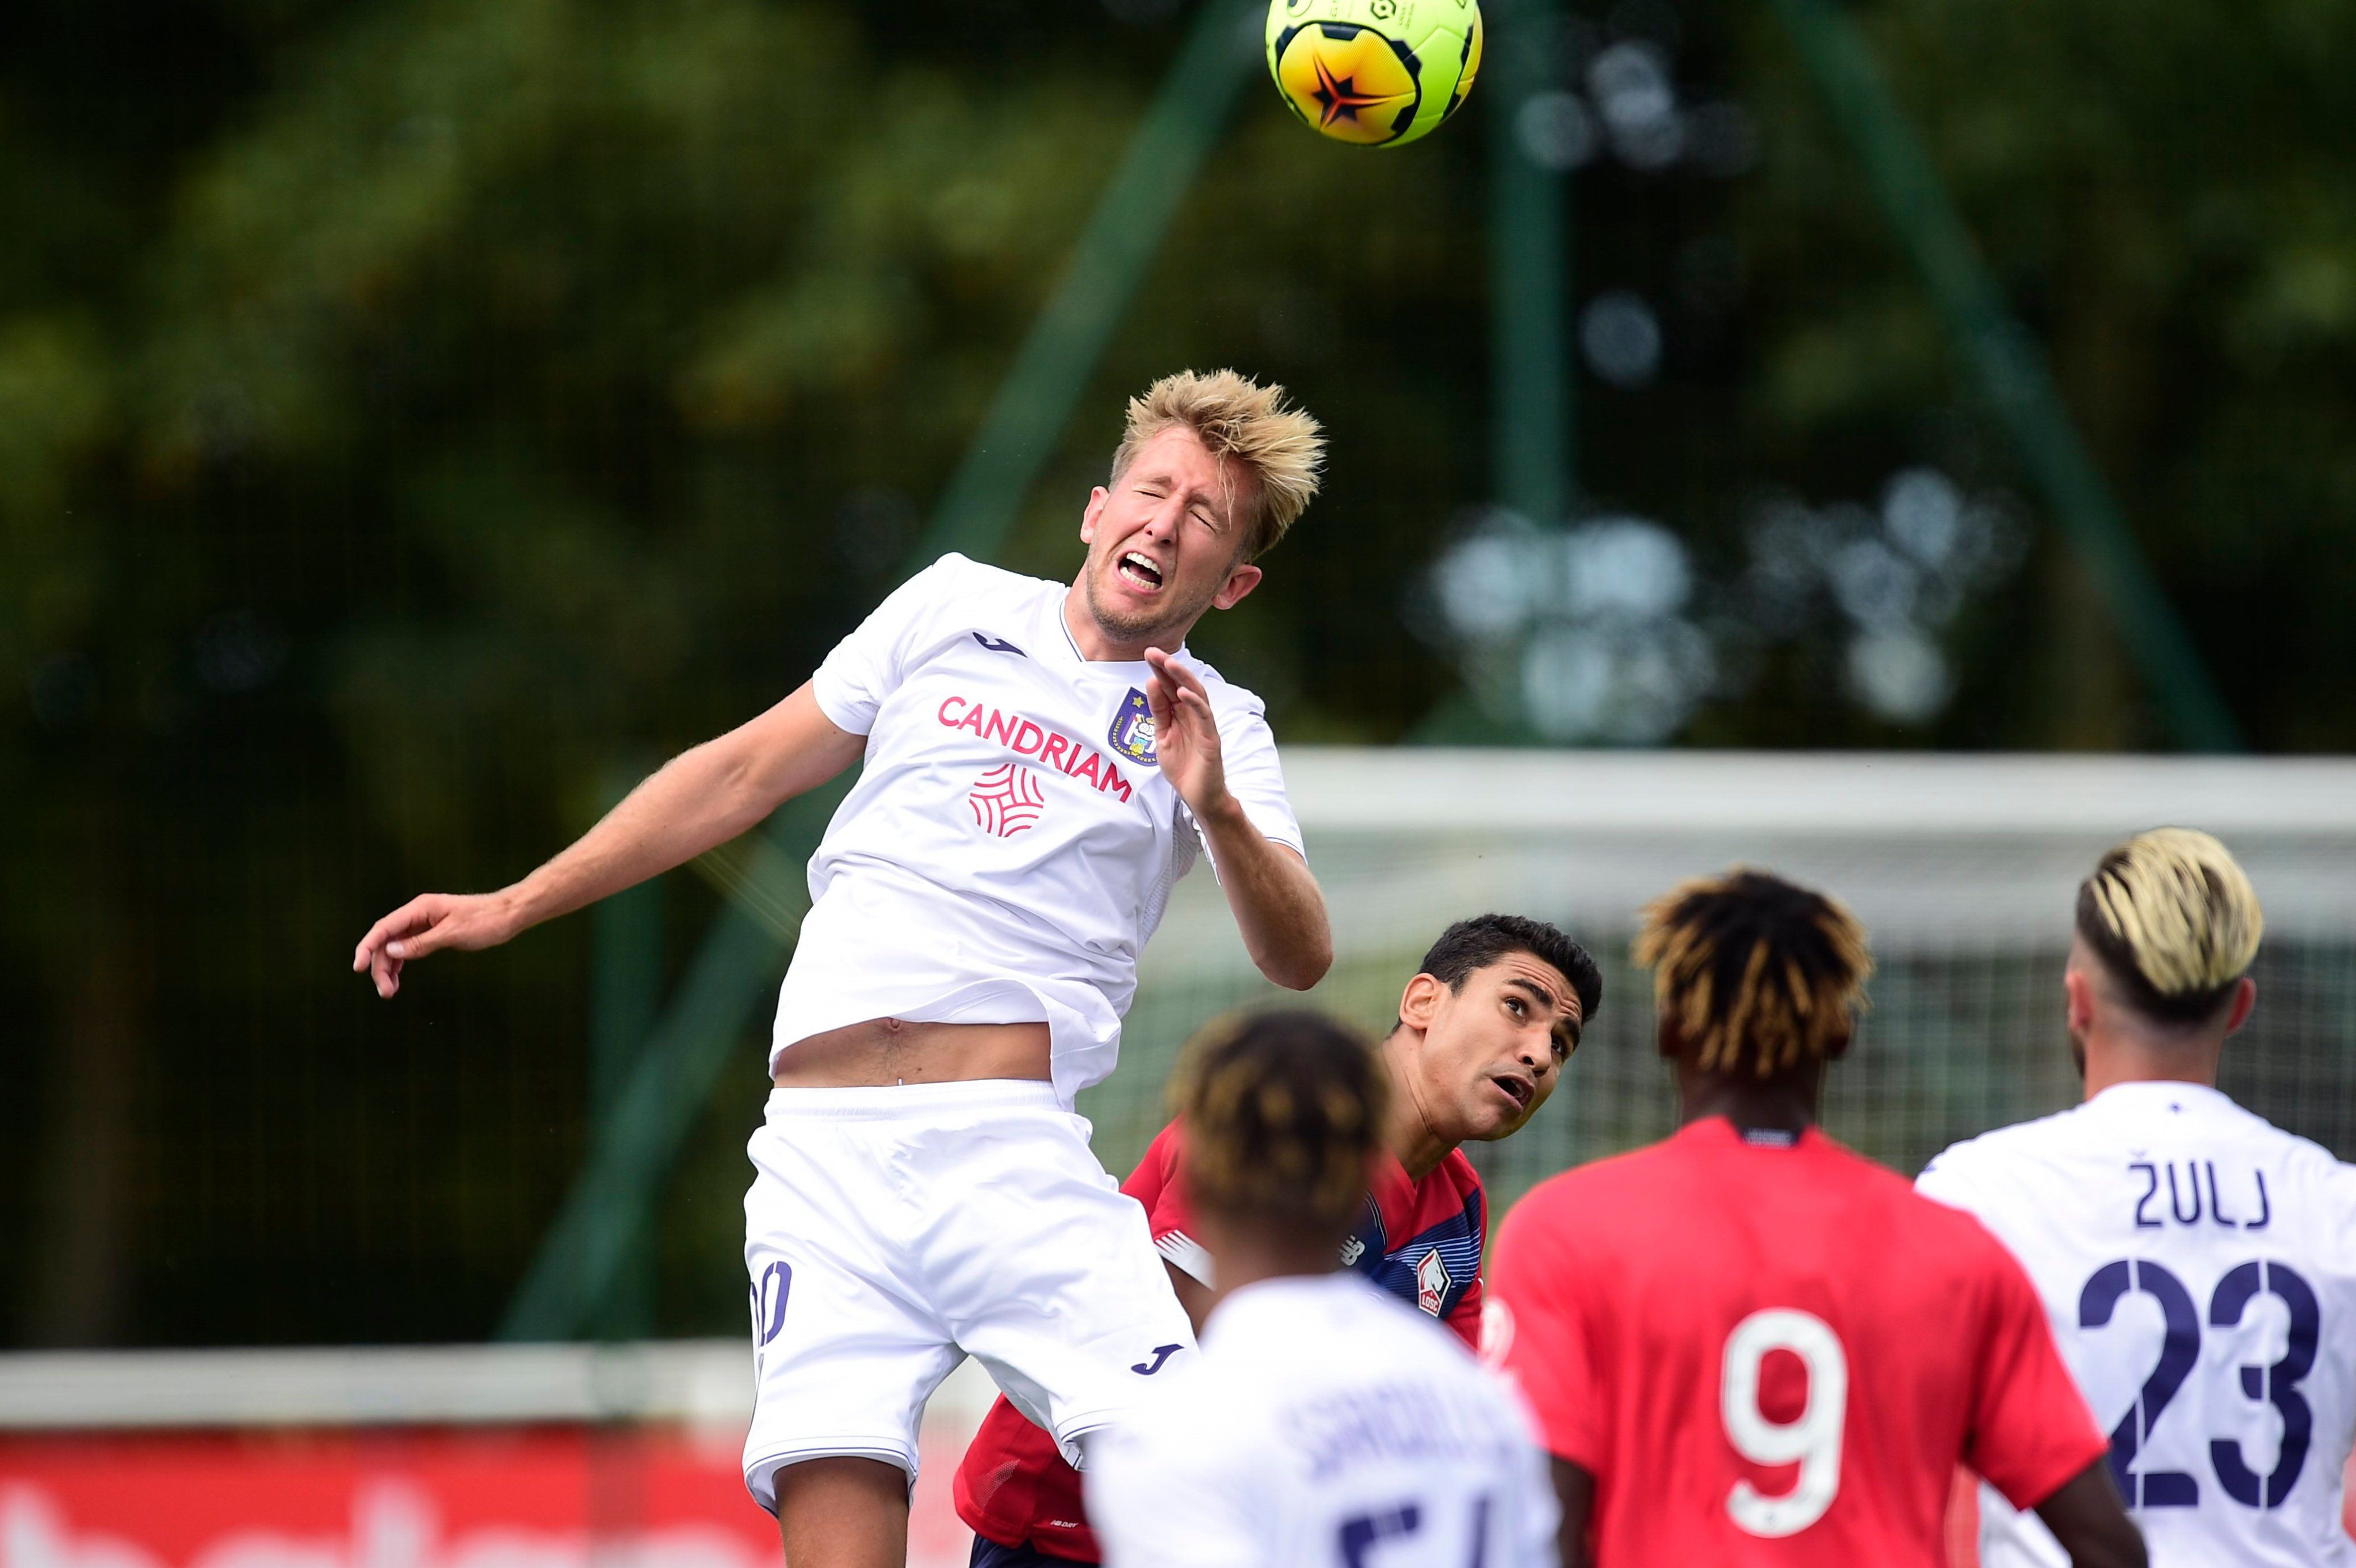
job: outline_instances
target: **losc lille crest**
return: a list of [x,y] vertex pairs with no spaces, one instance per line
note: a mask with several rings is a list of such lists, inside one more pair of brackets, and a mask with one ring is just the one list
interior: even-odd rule
[[1156,766],[1155,726],[1149,701],[1141,690],[1132,687],[1124,698],[1112,721],[1108,733],[1108,744],[1116,753],[1146,766]]
[[1434,1316],[1440,1315],[1447,1293],[1452,1282],[1449,1271],[1437,1250],[1426,1253],[1416,1268],[1417,1305],[1420,1310]]

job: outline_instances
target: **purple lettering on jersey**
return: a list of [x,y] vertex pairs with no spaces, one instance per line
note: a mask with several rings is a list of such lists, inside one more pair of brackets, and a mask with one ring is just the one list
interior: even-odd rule
[[1041,760],[1049,766],[1063,771],[1062,759],[1067,748],[1076,745],[1070,739],[1060,733],[1051,731],[1046,734],[1045,741],[1040,755]]
[[1012,744],[1013,749],[1024,756],[1037,756],[1046,734],[1040,725],[1030,720],[1024,718],[1020,723]]

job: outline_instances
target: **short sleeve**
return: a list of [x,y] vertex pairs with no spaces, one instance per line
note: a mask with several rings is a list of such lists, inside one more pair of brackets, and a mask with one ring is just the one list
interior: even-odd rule
[[1578,1276],[1559,1239],[1541,1230],[1547,1217],[1526,1199],[1502,1228],[1486,1284],[1494,1305],[1483,1353],[1517,1389],[1536,1423],[1546,1451],[1593,1473],[1603,1468],[1606,1429],[1590,1348],[1591,1326]]
[[1446,1325],[1467,1347],[1477,1354],[1483,1349],[1483,1321],[1487,1305],[1483,1281],[1477,1274],[1444,1319]]
[[1086,1503],[1107,1568],[1263,1568],[1266,1549],[1249,1518],[1239,1478],[1221,1473],[1235,1445],[1210,1444],[1185,1445],[1158,1440],[1144,1422],[1134,1427],[1114,1429],[1090,1445],[1090,1467],[1084,1474]]
[[[1443,1321],[1477,1355],[1483,1350],[1484,1321],[1488,1302],[1483,1279],[1476,1273]],[[1476,1227],[1471,1239],[1473,1255],[1477,1260],[1486,1250],[1486,1211],[1485,1190],[1479,1186],[1477,1173],[1469,1197],[1476,1215]]]
[[1170,1264],[1208,1288],[1215,1288],[1214,1267],[1209,1254],[1194,1234],[1194,1223],[1186,1197],[1183,1175],[1184,1146],[1175,1122],[1157,1141],[1156,1149],[1163,1166],[1160,1187],[1148,1208],[1149,1226],[1155,1248]]
[[1975,1377],[1971,1431],[1963,1460],[2018,1509],[2031,1509],[2108,1452],[2108,1441],[2098,1429],[2053,1340],[2044,1307],[2020,1265],[1990,1236],[1984,1247],[1987,1305]]
[[971,562],[953,553],[909,578],[831,650],[812,676],[813,694],[827,718],[847,733],[865,736],[871,731],[878,710],[905,677],[907,657],[935,610],[954,595],[955,579]]
[[1264,708],[1258,698],[1230,686],[1221,694],[1224,700],[1215,706],[1226,785],[1255,828],[1265,837],[1306,856],[1303,836],[1288,798],[1273,734],[1265,718]]
[[1916,1178],[1914,1186],[1922,1196],[1950,1208],[1974,1211],[1976,1189],[1967,1174],[1969,1160],[1961,1153],[1962,1145],[1954,1145],[1933,1159]]

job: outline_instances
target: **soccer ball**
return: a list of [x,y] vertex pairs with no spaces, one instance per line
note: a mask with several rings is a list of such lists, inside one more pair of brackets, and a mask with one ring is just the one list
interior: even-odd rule
[[1398,145],[1425,135],[1454,112],[1470,91],[1481,62],[1483,28],[1477,0],[1270,0],[1265,32],[1268,63],[1283,101],[1312,128],[1334,140],[1364,145]]

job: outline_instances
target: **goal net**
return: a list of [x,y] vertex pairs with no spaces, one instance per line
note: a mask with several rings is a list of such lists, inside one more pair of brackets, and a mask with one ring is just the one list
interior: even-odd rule
[[[1664,1135],[1674,1125],[1673,1089],[1655,1049],[1649,978],[1627,961],[1635,909],[1681,879],[1741,863],[1770,868],[1837,895],[1868,926],[1878,964],[1860,1035],[1828,1080],[1826,1124],[1842,1140],[1910,1175],[1953,1140],[2072,1104],[2080,1090],[2059,1018],[2076,886],[2104,848],[2135,831],[2169,822],[2217,832],[2250,872],[2267,916],[2254,1022],[2227,1049],[2223,1087],[2245,1105],[2346,1157],[2356,1156],[2356,766],[2337,762],[2082,757],[1299,748],[1286,752],[1287,780],[1333,916],[1338,960],[1314,1000],[1379,1033],[1424,949],[1450,920],[1492,909],[1555,920],[1590,947],[1604,972],[1604,1002],[1550,1102],[1510,1142],[1470,1151],[1492,1187],[1494,1215],[1544,1175]],[[1117,1074],[1081,1098],[1108,1169],[1126,1172],[1165,1117],[1162,1090],[1177,1047],[1221,1010],[1285,1000],[1253,972],[1212,876],[1183,882],[1145,959]]]

